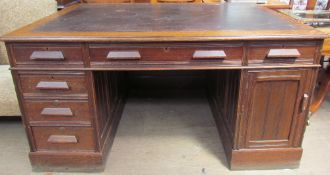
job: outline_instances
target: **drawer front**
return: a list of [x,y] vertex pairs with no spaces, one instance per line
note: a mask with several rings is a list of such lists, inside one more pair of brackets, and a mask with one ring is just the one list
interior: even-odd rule
[[48,71],[44,72],[40,72],[37,71],[33,72],[19,72],[19,77],[23,94],[30,93],[35,93],[47,95],[70,94],[87,94],[86,82],[86,78],[83,72],[72,73],[60,72],[50,72]]
[[181,61],[185,62],[192,61],[214,61],[232,64],[240,64],[243,56],[243,48],[241,43],[235,43],[233,44],[229,44],[207,45],[209,44],[201,45],[159,45],[153,45],[155,46],[147,45],[132,45],[128,46],[118,45],[92,44],[90,46],[90,55],[92,64],[95,63],[99,63],[110,62],[114,63],[118,62],[157,61]]
[[91,122],[91,117],[92,115],[90,110],[88,100],[40,100],[36,101],[30,100],[26,100],[24,104],[25,117],[30,121],[65,121],[63,122],[74,121]]
[[14,64],[19,66],[26,65],[26,66],[33,65],[37,65],[41,66],[43,64],[50,66],[58,66],[79,67],[83,67],[83,58],[82,49],[81,45],[77,44],[16,44],[12,46],[13,52]]
[[296,43],[290,43],[272,42],[268,43],[264,42],[258,42],[250,44],[248,51],[248,64],[279,63],[287,63],[291,64],[298,63],[313,63],[316,56],[317,50],[318,48],[316,42]]
[[89,127],[32,127],[32,132],[37,151],[43,151],[47,150],[56,151],[95,151],[95,143],[94,139],[93,128]]

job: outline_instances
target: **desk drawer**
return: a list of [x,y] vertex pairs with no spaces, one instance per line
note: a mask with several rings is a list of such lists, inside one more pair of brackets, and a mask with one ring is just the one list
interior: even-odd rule
[[70,73],[66,72],[59,72],[43,71],[45,72],[34,71],[24,72],[20,71],[19,76],[21,87],[23,93],[36,93],[49,95],[68,94],[87,94],[86,81],[85,73],[83,72]]
[[44,64],[48,66],[55,66],[79,67],[83,67],[83,58],[82,49],[81,45],[77,44],[16,44],[12,46],[13,52],[14,64],[19,65],[27,65],[25,66],[34,65],[40,65]]
[[37,151],[44,151],[48,150],[55,151],[95,151],[95,141],[93,132],[93,128],[89,127],[32,127],[32,132]]
[[294,43],[290,42],[286,43],[280,42],[256,42],[250,44],[248,51],[248,64],[277,63],[288,63],[292,64],[297,63],[313,63],[316,56],[317,50],[318,48],[316,42],[312,42]]
[[90,48],[90,52],[91,62],[97,62],[101,63],[108,62],[119,62],[140,61],[144,62],[153,61],[181,61],[185,62],[190,61],[209,61],[226,62],[236,64],[240,64],[243,56],[243,50],[242,43],[214,44],[209,44],[205,44],[193,45],[175,44],[159,45],[160,44],[148,45],[123,45],[91,44],[89,48]]
[[27,117],[29,121],[59,121],[68,122],[72,121],[91,122],[91,117],[92,115],[90,111],[89,104],[87,100],[32,100],[26,100],[24,104],[25,117]]

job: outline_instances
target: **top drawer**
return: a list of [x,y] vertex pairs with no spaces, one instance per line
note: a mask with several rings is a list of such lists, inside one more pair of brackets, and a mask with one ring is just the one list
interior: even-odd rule
[[14,65],[18,66],[45,65],[59,67],[83,67],[83,59],[82,48],[80,44],[31,44],[26,43],[22,44],[14,44],[12,47],[13,54],[12,56]]
[[310,64],[314,63],[314,59],[316,59],[319,47],[317,42],[261,42],[254,42],[250,44],[248,51],[248,64],[256,64],[279,63],[287,63],[291,64],[298,63],[310,63]]
[[157,62],[159,63],[168,61],[187,62],[215,62],[223,64],[228,64],[241,65],[241,61],[243,56],[243,43],[214,43],[192,44],[182,44],[178,43],[170,44],[134,44],[130,45],[120,44],[90,44],[89,49],[91,61],[91,65],[108,63],[110,64],[123,63],[123,62],[127,63],[132,62],[136,63]]

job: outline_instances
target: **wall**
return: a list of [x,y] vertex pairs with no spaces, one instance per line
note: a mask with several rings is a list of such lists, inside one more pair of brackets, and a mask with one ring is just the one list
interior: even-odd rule
[[[0,35],[2,35],[28,24],[50,14],[54,13],[56,10],[56,0],[0,0]],[[0,42],[0,64],[8,64],[8,60],[5,47],[3,43],[4,42]]]

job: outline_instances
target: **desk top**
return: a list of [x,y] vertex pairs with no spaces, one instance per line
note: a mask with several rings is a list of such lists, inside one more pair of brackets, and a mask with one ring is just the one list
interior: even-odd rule
[[225,3],[218,5],[196,4],[159,4],[155,5],[147,4],[85,4],[73,6],[55,14],[4,36],[2,39],[6,41],[18,41],[22,40],[35,41],[37,40],[58,41],[137,41],[192,40],[220,40],[277,39],[302,39],[309,38],[311,39],[324,38],[324,34],[310,27],[300,24],[289,18],[266,8],[251,4]]

